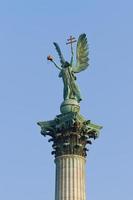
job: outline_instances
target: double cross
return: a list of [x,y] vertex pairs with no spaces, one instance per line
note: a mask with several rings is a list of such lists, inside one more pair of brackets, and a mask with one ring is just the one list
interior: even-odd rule
[[68,41],[66,44],[66,45],[70,44],[71,46],[71,51],[73,55],[73,49],[72,44],[78,41],[74,38],[76,37],[70,36],[70,38],[66,40]]
[[65,43],[68,45],[69,44],[73,45],[71,44],[77,41],[76,40],[75,37],[71,36],[70,37],[70,38],[66,40],[69,42]]

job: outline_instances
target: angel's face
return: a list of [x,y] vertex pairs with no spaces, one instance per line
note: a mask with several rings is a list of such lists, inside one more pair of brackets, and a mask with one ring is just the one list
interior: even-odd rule
[[63,66],[63,68],[66,68],[70,66],[71,65],[67,62],[65,62]]

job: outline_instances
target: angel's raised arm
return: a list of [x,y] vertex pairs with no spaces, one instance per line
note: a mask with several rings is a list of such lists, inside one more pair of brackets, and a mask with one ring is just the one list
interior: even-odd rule
[[47,60],[51,61],[53,63],[55,63],[53,64],[57,67],[55,68],[58,68],[60,71],[61,69],[54,61],[51,55],[50,54],[47,58]]
[[55,67],[59,69],[60,70],[62,70],[61,66],[60,68],[52,59],[53,64],[54,62]]

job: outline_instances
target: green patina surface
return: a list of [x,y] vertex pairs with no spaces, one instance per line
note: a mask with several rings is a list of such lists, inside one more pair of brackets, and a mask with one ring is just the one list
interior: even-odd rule
[[92,143],[91,140],[92,138],[95,139],[99,136],[99,132],[102,127],[98,125],[94,124],[89,120],[86,120],[80,113],[80,101],[82,100],[79,88],[77,86],[75,73],[80,72],[88,67],[88,46],[87,39],[85,34],[80,34],[77,44],[76,57],[77,61],[75,66],[73,63],[73,59],[74,55],[72,46],[72,42],[70,42],[71,46],[71,52],[72,54],[70,63],[66,62],[64,58],[58,44],[54,43],[55,46],[60,58],[61,68],[56,64],[51,56],[48,56],[48,60],[52,61],[59,70],[60,70],[59,77],[62,77],[63,82],[64,86],[63,96],[64,100],[60,107],[61,114],[57,115],[53,120],[47,121],[41,121],[37,123],[41,128],[41,134],[44,136],[50,136],[49,142],[53,142],[53,149],[52,153],[57,157],[62,155],[73,154],[82,156],[86,157],[88,149],[86,145]]
[[52,57],[48,57],[48,61],[49,59],[59,70],[59,77],[62,78],[64,87],[63,94],[63,96],[64,100],[73,99],[74,99],[78,102],[80,102],[82,99],[81,95],[80,90],[76,82],[76,78],[77,79],[75,74],[80,72],[88,68],[89,65],[88,60],[89,62],[88,53],[88,44],[86,34],[81,34],[78,39],[77,43],[76,54],[76,63],[74,63],[74,54],[72,44],[72,42],[70,42],[71,46],[71,58],[70,62],[69,62],[65,60],[63,55],[59,46],[55,41],[54,44],[54,45],[58,53],[60,60],[60,66],[58,66],[55,62]]
[[87,144],[91,144],[91,138],[95,139],[99,136],[99,132],[102,127],[98,125],[94,124],[89,120],[87,120],[78,112],[67,112],[56,116],[54,120],[38,122],[38,124],[41,128],[41,134],[44,136],[49,136],[52,138],[48,141],[52,141],[53,143],[52,147],[55,149],[52,152],[52,154],[55,154],[55,157],[63,155],[72,154],[80,155],[85,157],[87,154],[88,149],[86,147]]

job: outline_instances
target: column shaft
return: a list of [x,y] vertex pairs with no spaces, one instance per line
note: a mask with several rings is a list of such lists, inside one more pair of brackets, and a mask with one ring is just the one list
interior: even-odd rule
[[85,158],[81,156],[75,155],[62,155],[64,156],[60,156],[55,159],[56,168],[55,195],[55,200],[86,200],[85,183]]

